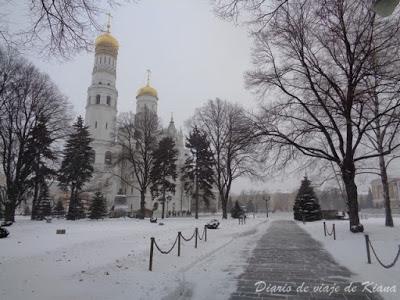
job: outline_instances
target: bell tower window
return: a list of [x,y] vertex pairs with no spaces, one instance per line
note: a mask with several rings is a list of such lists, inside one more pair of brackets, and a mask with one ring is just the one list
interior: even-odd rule
[[96,104],[100,104],[100,95],[96,95]]
[[111,103],[111,97],[109,96],[107,96],[107,100],[105,101],[107,101],[107,105],[109,105],[110,107]]

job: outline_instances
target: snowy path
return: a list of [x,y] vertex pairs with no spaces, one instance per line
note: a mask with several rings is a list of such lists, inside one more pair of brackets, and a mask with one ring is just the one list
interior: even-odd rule
[[[232,294],[231,300],[252,299],[353,299],[381,299],[381,297],[365,291],[359,283],[353,283],[347,292],[345,288],[349,286],[352,274],[349,270],[337,264],[330,254],[322,248],[321,244],[314,239],[293,221],[281,220],[272,222],[268,231],[259,241],[255,249],[245,272],[239,277],[238,288],[236,292]],[[255,288],[260,289],[257,293]]]
[[[181,257],[177,257],[175,249],[170,255],[154,254],[154,272],[147,271],[150,236],[154,236],[161,247],[166,250],[172,244],[179,230],[188,237],[197,225],[200,229],[209,218],[195,220],[191,218],[172,218],[164,221],[165,225],[161,226],[138,220],[117,220],[91,221],[85,220],[74,222],[56,220],[50,224],[25,220],[16,223],[10,228],[11,234],[9,238],[0,241],[0,299],[10,300],[19,299],[135,299],[183,299],[187,298],[200,299],[226,299],[235,287],[234,277],[240,274],[246,262],[243,251],[250,251],[255,243],[249,243],[262,235],[267,225],[264,218],[248,219],[247,225],[238,225],[237,220],[221,220],[221,229],[209,231],[207,242],[199,241],[198,249],[194,249],[192,241],[183,245]],[[66,236],[54,234],[57,228],[65,228],[67,232]],[[235,264],[230,271],[225,269]],[[232,282],[227,279],[231,275]]]

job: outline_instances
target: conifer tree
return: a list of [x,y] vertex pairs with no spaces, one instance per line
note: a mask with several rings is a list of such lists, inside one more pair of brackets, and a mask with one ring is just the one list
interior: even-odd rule
[[49,163],[56,160],[56,157],[50,147],[54,140],[51,135],[47,127],[47,118],[40,116],[36,125],[32,129],[27,144],[27,149],[24,154],[31,159],[32,171],[33,175],[30,184],[33,189],[33,195],[31,217],[32,220],[43,217],[38,215],[38,209],[40,205],[40,196],[41,192],[40,188],[45,185],[45,180],[50,177],[56,175],[56,171],[49,167]]
[[172,138],[166,137],[160,140],[158,147],[153,153],[154,159],[154,163],[150,175],[152,184],[151,191],[153,198],[160,197],[161,195],[162,211],[162,218],[164,218],[165,211],[166,193],[170,193],[175,194],[175,183],[177,176],[177,168],[176,163],[178,152],[175,147],[175,143]]
[[239,218],[242,214],[243,216],[244,212],[242,208],[240,206],[238,201],[236,199],[234,206],[231,210],[231,217],[234,218]]
[[79,116],[77,120],[73,125],[73,132],[68,137],[63,153],[63,159],[59,173],[59,178],[60,186],[65,190],[70,192],[70,201],[67,215],[67,219],[71,220],[75,220],[82,217],[82,210],[83,206],[81,204],[78,196],[85,183],[87,183],[90,179],[94,170],[93,166],[94,158],[94,152],[90,144],[92,140],[87,126],[84,126],[82,118]]
[[40,189],[40,194],[38,199],[39,199],[36,210],[36,219],[41,220],[52,215],[51,199],[49,195],[49,192],[47,184],[45,182],[41,184]]
[[293,209],[294,213],[294,219],[297,220],[311,221],[320,220],[322,217],[320,206],[317,198],[311,185],[311,182],[306,176],[302,181],[297,195],[295,201]]
[[62,200],[58,200],[55,207],[54,207],[53,211],[53,215],[59,217],[63,217],[65,215],[65,211],[64,206]]
[[190,193],[195,200],[195,218],[198,218],[199,198],[200,194],[207,207],[209,206],[210,200],[216,198],[212,191],[212,187],[214,183],[213,158],[213,154],[210,148],[210,144],[205,133],[200,132],[197,127],[194,127],[187,138],[186,144],[185,146],[189,149],[190,153],[186,160],[182,170],[183,175],[182,180],[184,184],[185,191]]
[[90,212],[89,217],[91,219],[100,219],[106,216],[107,215],[106,200],[101,192],[96,192],[89,209]]

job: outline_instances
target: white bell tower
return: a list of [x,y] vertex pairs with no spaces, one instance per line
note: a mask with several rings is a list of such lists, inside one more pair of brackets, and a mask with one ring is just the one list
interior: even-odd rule
[[91,84],[88,89],[85,122],[89,128],[91,135],[94,140],[92,146],[95,152],[95,169],[100,169],[100,171],[106,169],[112,165],[111,149],[112,143],[116,137],[116,128],[117,106],[118,93],[116,87],[116,76],[117,58],[119,46],[118,42],[110,33],[110,14],[106,32],[97,37],[95,44],[95,57]]

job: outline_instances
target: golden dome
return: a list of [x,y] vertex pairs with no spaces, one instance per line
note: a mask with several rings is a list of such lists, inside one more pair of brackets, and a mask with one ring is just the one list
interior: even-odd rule
[[99,46],[111,47],[119,49],[119,44],[117,40],[108,32],[105,32],[96,38],[95,44],[96,48]]
[[146,86],[140,89],[139,90],[137,96],[137,97],[147,95],[152,96],[158,98],[158,95],[156,89],[155,89],[148,84]]

